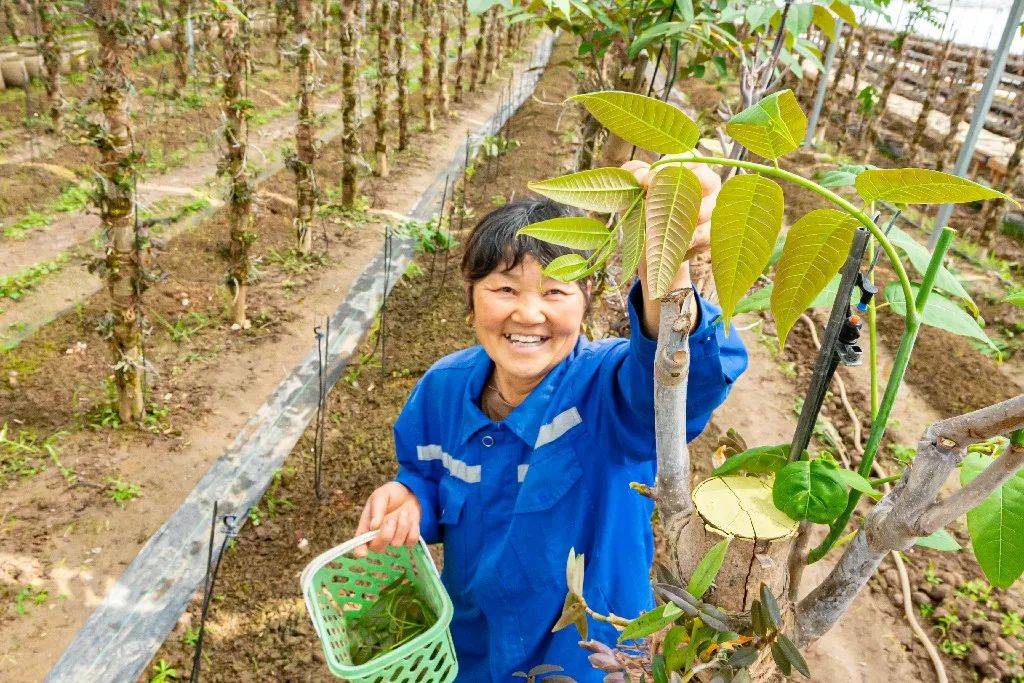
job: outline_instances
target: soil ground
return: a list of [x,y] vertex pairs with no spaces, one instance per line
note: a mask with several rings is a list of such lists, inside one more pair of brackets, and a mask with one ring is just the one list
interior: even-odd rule
[[[148,375],[150,404],[145,430],[118,428],[104,388],[95,381],[108,370],[107,350],[93,332],[106,304],[98,295],[44,328],[3,357],[0,413],[9,419],[7,437],[27,446],[3,455],[0,483],[4,491],[0,520],[0,590],[4,594],[0,625],[4,636],[0,659],[0,680],[40,680],[75,631],[144,542],[171,513],[277,383],[311,348],[314,325],[342,299],[349,285],[380,246],[385,222],[405,214],[438,171],[438,160],[450,160],[469,130],[476,130],[497,105],[505,79],[502,70],[489,86],[454,105],[451,119],[440,118],[436,135],[415,134],[410,149],[395,156],[389,179],[365,178],[361,189],[369,209],[343,212],[334,202],[341,151],[336,143],[326,145],[316,167],[327,196],[316,225],[315,259],[302,259],[292,253],[293,174],[283,170],[263,184],[255,250],[260,260],[261,280],[250,293],[252,330],[233,331],[225,324],[220,251],[228,230],[224,211],[172,241],[155,254],[163,279],[146,293],[148,326],[146,355],[155,370]],[[420,113],[420,97],[412,97],[409,108],[415,118]],[[372,127],[364,127],[364,149],[372,145]],[[40,445],[45,439],[56,447],[51,459]],[[126,494],[121,507],[112,498],[117,489]],[[129,485],[138,486],[138,497],[131,496]]]

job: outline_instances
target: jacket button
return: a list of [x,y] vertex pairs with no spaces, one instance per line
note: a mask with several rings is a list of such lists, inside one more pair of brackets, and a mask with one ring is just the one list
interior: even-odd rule
[[494,445],[494,438],[489,435],[485,435],[482,439],[483,446],[488,448]]

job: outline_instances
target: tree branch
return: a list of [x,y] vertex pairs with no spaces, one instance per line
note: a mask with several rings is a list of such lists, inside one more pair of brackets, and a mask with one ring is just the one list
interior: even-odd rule
[[688,338],[693,316],[693,288],[671,291],[662,299],[654,373],[655,432],[657,456],[657,476],[655,494],[664,519],[691,511],[690,489],[691,466],[686,437],[686,403],[689,366],[689,349]]

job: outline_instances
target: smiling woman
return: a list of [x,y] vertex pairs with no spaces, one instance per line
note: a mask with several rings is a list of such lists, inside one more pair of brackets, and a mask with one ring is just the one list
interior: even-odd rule
[[[380,529],[372,548],[442,541],[445,547],[443,582],[455,606],[451,626],[461,680],[508,680],[514,672],[542,663],[557,663],[578,682],[602,680],[569,630],[553,633],[564,595],[565,558],[571,547],[587,556],[587,603],[600,612],[632,617],[654,606],[648,576],[655,546],[649,522],[653,502],[630,491],[630,482],[654,483],[656,464],[653,373],[659,305],[650,299],[644,258],[629,296],[631,338],[590,341],[580,334],[593,288],[587,276],[568,283],[551,276],[551,263],[590,256],[580,234],[552,244],[530,236],[567,221],[586,231],[608,231],[601,224],[549,199],[527,199],[502,206],[482,219],[468,239],[462,266],[469,309],[479,344],[441,359],[417,383],[394,427],[399,472],[396,480],[379,487],[366,502],[357,533]],[[689,341],[690,365],[687,400],[687,438],[696,438],[747,363],[746,353],[735,329],[727,338],[717,309],[700,299]],[[617,636],[609,623],[598,622],[592,637],[613,643]],[[670,284],[673,289],[691,287],[685,262]],[[704,188],[710,206],[718,189],[716,175]],[[643,185],[649,172],[645,166],[627,169]]]

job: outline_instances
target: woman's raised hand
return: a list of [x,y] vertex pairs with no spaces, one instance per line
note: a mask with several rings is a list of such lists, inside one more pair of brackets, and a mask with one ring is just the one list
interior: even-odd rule
[[[388,482],[376,489],[369,497],[364,507],[355,536],[378,529],[380,533],[367,545],[376,552],[381,552],[388,546],[414,545],[420,538],[421,505],[415,495],[400,482]],[[355,549],[355,556],[361,557],[366,555],[366,545]]]

